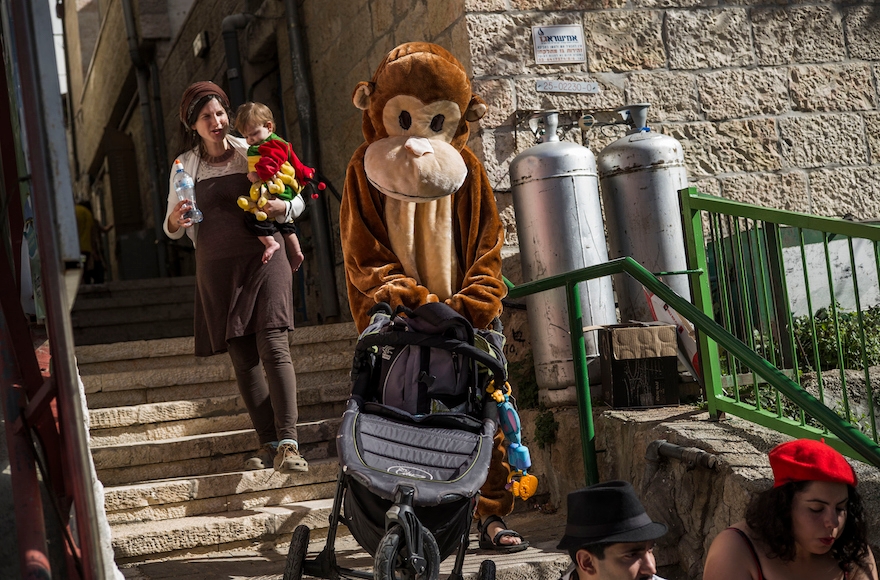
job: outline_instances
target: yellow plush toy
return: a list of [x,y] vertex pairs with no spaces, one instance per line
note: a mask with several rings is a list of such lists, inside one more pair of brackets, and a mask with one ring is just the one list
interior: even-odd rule
[[[289,186],[296,194],[300,193],[304,187],[295,179],[295,170],[289,162],[285,161],[280,167],[280,174],[269,181],[259,181],[252,184],[248,196],[240,196],[237,201],[238,205],[244,210],[254,214],[258,221],[265,221],[268,216],[262,209],[268,201],[268,195],[279,195],[285,192],[285,186]],[[261,158],[258,156],[248,156],[249,171],[255,171],[253,165]]]

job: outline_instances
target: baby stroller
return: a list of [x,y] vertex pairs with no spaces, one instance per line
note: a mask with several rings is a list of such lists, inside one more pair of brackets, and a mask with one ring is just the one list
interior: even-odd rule
[[[373,308],[370,326],[359,336],[352,369],[352,390],[337,438],[340,468],[325,549],[313,560],[306,559],[310,528],[302,525],[295,529],[287,557],[283,580],[299,580],[303,574],[335,580],[339,578],[437,580],[440,563],[458,549],[451,579],[460,580],[479,491],[487,476],[498,415],[496,403],[483,393],[491,380],[503,385],[506,377],[502,335],[495,331],[475,331],[465,319],[443,303],[430,303],[392,316],[387,303]],[[373,574],[338,566],[334,546],[339,523],[344,523],[357,541],[374,559]],[[480,580],[495,580],[495,563],[486,559],[480,566]]]

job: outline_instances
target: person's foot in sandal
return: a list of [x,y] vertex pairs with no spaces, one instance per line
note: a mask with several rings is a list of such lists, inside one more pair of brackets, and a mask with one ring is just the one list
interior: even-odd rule
[[479,547],[483,550],[489,550],[504,553],[514,553],[522,551],[529,547],[528,541],[524,540],[520,534],[512,529],[508,529],[502,518],[492,515],[478,523],[479,537]]

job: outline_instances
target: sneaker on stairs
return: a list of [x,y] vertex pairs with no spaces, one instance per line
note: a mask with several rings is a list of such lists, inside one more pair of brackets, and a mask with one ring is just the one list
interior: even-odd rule
[[273,463],[275,470],[282,473],[297,472],[308,472],[308,464],[304,458],[299,453],[297,444],[284,441],[278,447]]

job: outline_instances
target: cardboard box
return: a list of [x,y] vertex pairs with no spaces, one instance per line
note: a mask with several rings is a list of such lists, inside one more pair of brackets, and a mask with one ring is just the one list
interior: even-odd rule
[[613,408],[640,408],[673,405],[679,404],[679,384],[677,355],[676,326],[669,324],[631,324],[608,325],[599,329],[599,344],[604,401]]

